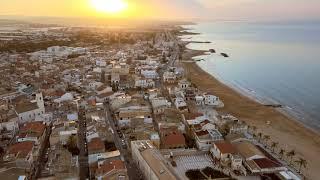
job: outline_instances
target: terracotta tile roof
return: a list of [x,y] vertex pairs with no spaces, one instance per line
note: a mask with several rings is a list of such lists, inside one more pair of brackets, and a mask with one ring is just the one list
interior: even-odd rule
[[201,124],[194,124],[189,126],[192,127],[196,130],[200,130],[202,128]]
[[232,154],[237,153],[237,149],[230,143],[225,141],[220,141],[218,142],[213,143],[215,144],[215,145],[219,150],[222,154],[226,154],[227,153]]
[[27,156],[32,149],[34,145],[34,142],[28,141],[24,141],[26,142],[20,142],[12,145],[8,148],[7,153],[8,154],[13,154],[14,156],[18,156],[17,155],[22,158]]
[[210,133],[206,130],[201,130],[203,131],[198,131],[194,133],[198,136],[202,136],[207,135]]
[[43,132],[44,133],[46,126],[46,125],[42,123],[44,122],[39,121],[37,122],[31,122],[25,123],[20,129],[18,137],[19,135],[19,137],[32,136],[38,137],[42,136]]
[[106,174],[114,170],[125,170],[126,168],[124,162],[120,160],[114,160],[112,161],[106,161],[99,167],[98,168],[96,172],[97,175],[101,175]]
[[102,140],[100,139],[102,138],[96,137],[98,138],[93,138],[88,144],[88,149],[89,153],[91,151],[95,151],[104,150],[105,146]]
[[267,158],[261,158],[259,159],[253,159],[253,160],[256,164],[257,165],[258,165],[260,169],[264,169],[273,168],[280,167],[282,166],[278,163]]
[[162,138],[164,138],[163,140],[163,144],[166,145],[176,145],[185,144],[185,138],[182,133],[178,132],[173,132],[169,134],[167,134],[167,135]]
[[207,119],[205,120],[200,124],[204,124],[204,125],[209,123],[211,122]]
[[236,143],[234,144],[237,149],[242,156],[246,159],[250,158],[254,156],[266,157],[265,156],[255,145],[254,145],[250,142],[248,142],[244,141],[246,142],[242,142]]

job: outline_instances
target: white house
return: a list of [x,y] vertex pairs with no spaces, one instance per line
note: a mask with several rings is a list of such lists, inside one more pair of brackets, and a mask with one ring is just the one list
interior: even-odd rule
[[0,130],[5,129],[8,131],[15,131],[19,130],[19,128],[18,121],[16,120],[12,120],[10,121],[0,122]]
[[222,135],[218,130],[214,129],[210,129],[208,130],[203,130],[195,132],[195,137],[196,145],[199,150],[205,151],[209,151],[211,147],[214,142],[223,140],[223,136]]
[[200,95],[196,95],[195,97],[196,105],[205,105],[205,100],[204,96]]
[[180,110],[184,110],[187,109],[187,104],[184,99],[185,98],[179,97],[176,98],[174,104],[175,102],[175,107]]
[[226,161],[231,159],[231,155],[237,153],[237,149],[230,143],[226,141],[218,141],[213,143],[211,148],[210,149],[211,154],[217,159],[221,161]]
[[166,71],[165,73],[164,71],[163,77],[163,81],[166,83],[175,83],[177,78],[175,74],[173,73],[175,72],[170,72]]
[[119,111],[118,124],[120,127],[124,127],[131,126],[134,122],[131,121],[136,120],[143,120],[143,123],[149,124],[153,122],[151,109],[147,106],[128,106],[130,107],[120,108]]
[[112,73],[111,76],[111,84],[114,85],[118,85],[120,82],[120,75],[117,73]]
[[191,84],[188,80],[184,79],[183,79],[179,81],[178,86],[179,88],[184,90],[190,87],[191,85]]
[[142,74],[145,78],[150,79],[155,79],[159,77],[158,73],[154,70],[141,70],[141,76]]
[[151,79],[136,79],[135,82],[135,87],[138,88],[151,88],[155,87],[155,82]]
[[206,94],[202,95],[196,95],[195,97],[196,105],[203,105],[214,106],[218,106],[222,105],[222,103],[220,99],[216,96],[209,94]]
[[204,100],[206,105],[213,106],[218,106],[220,101],[218,97],[217,97],[213,95],[208,94],[204,95]]
[[95,81],[92,81],[88,84],[88,88],[91,90],[95,90],[101,86],[103,85],[103,83]]
[[171,107],[171,102],[170,102],[166,99],[163,97],[159,97],[161,98],[154,98],[150,100],[151,102],[152,107],[153,109],[153,113],[155,114],[159,114],[163,113],[165,109]]

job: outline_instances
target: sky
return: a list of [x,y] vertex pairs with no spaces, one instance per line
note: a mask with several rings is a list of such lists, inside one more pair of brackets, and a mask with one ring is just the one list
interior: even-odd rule
[[90,0],[0,0],[0,15],[37,16],[71,17],[106,17],[141,18],[151,18],[189,20],[197,18],[204,19],[242,20],[289,20],[320,19],[320,0],[124,0],[129,4],[128,9],[123,12],[116,15],[112,15],[99,12],[90,4]]

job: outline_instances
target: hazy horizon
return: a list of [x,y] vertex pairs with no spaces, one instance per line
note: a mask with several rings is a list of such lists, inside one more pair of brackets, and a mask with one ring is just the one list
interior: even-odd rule
[[[13,17],[33,17],[78,18],[95,18],[140,20],[139,19],[182,20],[190,21],[195,19],[208,20],[239,20],[262,21],[315,20],[320,20],[320,1],[316,0],[308,0],[302,2],[298,0],[271,0],[267,1],[255,0],[240,0],[236,1],[230,0],[221,0],[217,1],[209,0],[121,0],[129,6],[120,13],[107,13],[97,11],[97,7],[92,7],[92,0],[71,0],[67,1],[59,0],[54,1],[52,0],[12,0],[8,1],[4,0],[0,0],[1,5],[0,10],[0,16]],[[100,0],[107,4],[111,4],[118,1],[110,0]]]

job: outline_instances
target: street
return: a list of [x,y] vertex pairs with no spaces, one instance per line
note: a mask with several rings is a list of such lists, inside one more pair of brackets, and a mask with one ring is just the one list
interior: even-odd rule
[[126,148],[123,147],[121,142],[122,140],[119,136],[117,132],[117,128],[116,127],[110,111],[109,104],[106,104],[105,106],[106,118],[107,123],[109,124],[113,131],[114,138],[114,142],[118,150],[120,151],[121,155],[124,159],[125,164],[127,169],[128,175],[130,180],[141,180],[143,179],[142,174],[139,169],[134,162],[132,158],[130,150],[128,150],[128,146],[126,146]]
[[88,157],[87,153],[86,136],[86,123],[85,110],[80,109],[79,114],[79,125],[78,138],[79,148],[80,152],[78,157],[79,165],[79,174],[80,180],[84,180],[88,178],[89,178],[89,172]]

